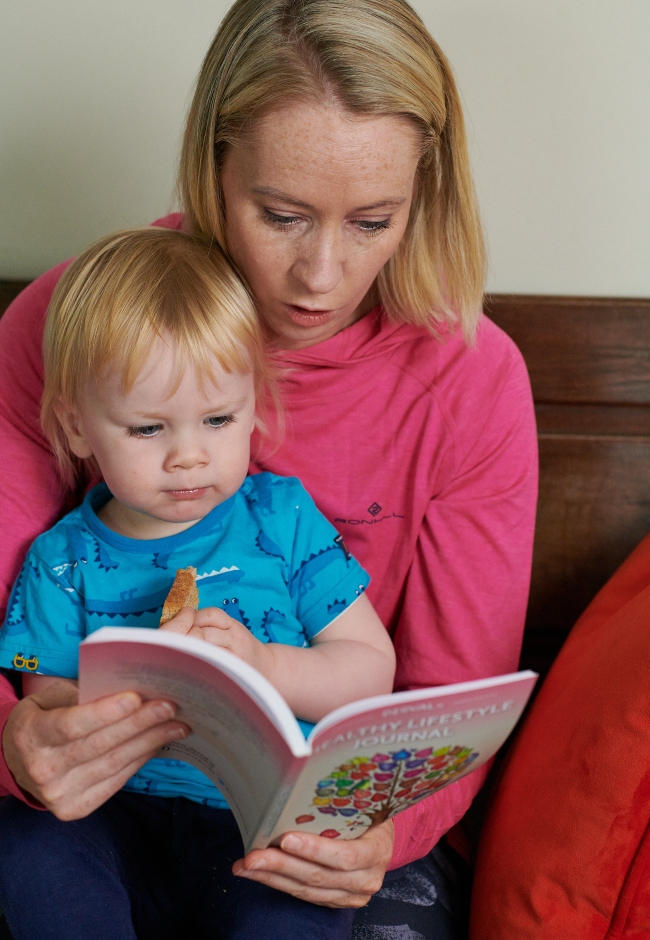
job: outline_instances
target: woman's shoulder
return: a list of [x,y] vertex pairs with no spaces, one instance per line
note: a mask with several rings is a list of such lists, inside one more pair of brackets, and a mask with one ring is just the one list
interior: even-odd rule
[[[57,284],[66,269],[74,259],[69,258],[36,278],[23,290],[9,306],[0,320],[0,328],[3,346],[23,334],[36,340],[40,351],[41,334],[48,307]],[[181,230],[183,223],[183,214],[176,212],[160,218],[153,222],[152,226]]]
[[[392,358],[392,366],[400,372],[400,378],[386,378],[386,385],[391,380],[404,399],[422,401],[423,395],[428,396],[429,408],[425,433],[433,433],[430,429],[444,427],[447,441],[452,443],[458,467],[482,453],[502,447],[504,440],[518,438],[522,460],[531,460],[536,447],[534,411],[528,374],[521,354],[512,340],[494,323],[482,314],[474,343],[468,343],[460,331],[442,331],[437,335],[423,328],[409,326],[398,328],[401,341]],[[440,416],[442,426],[430,419],[434,413]],[[398,401],[398,395],[392,394],[391,401]]]
[[487,395],[491,389],[496,391],[513,382],[518,386],[528,384],[527,370],[521,353],[511,338],[486,316],[482,315],[479,321],[475,341],[468,343],[460,330],[441,330],[435,333],[426,329],[408,326],[400,330],[403,340],[402,350],[394,357],[394,361],[416,378],[435,395],[443,398],[460,396],[466,399]]
[[184,215],[179,212],[174,212],[158,219],[151,223],[153,227],[159,227],[179,231],[183,229]]
[[6,341],[4,337],[11,336],[17,332],[37,333],[40,345],[40,336],[49,304],[57,284],[67,267],[71,264],[73,259],[68,259],[33,280],[15,299],[8,307],[0,322],[4,345]]

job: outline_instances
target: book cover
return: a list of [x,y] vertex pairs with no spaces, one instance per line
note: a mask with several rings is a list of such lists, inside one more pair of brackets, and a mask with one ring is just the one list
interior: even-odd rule
[[252,667],[225,650],[197,639],[163,631],[125,627],[105,627],[90,635],[80,645],[79,678],[80,703],[121,691],[134,690],[147,699],[164,697],[177,703],[179,719],[191,726],[191,736],[164,749],[164,755],[189,762],[205,773],[223,793],[236,817],[247,851],[274,843],[288,830],[308,831],[332,838],[353,838],[477,768],[496,753],[515,725],[538,677],[530,671],[454,685],[384,695],[345,705],[319,721],[307,741],[286,702],[274,687]]

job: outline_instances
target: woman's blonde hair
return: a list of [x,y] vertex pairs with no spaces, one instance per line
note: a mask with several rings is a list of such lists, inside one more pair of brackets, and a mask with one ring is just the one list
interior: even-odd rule
[[84,251],[61,276],[48,310],[43,342],[45,379],[40,420],[68,484],[73,482],[80,465],[69,450],[67,439],[56,413],[58,407],[79,404],[89,379],[100,379],[108,366],[118,369],[125,392],[132,387],[157,337],[173,339],[177,353],[177,383],[181,380],[183,369],[190,364],[196,367],[202,380],[212,379],[214,357],[226,372],[252,373],[262,404],[267,391],[273,388],[273,375],[265,354],[258,319],[250,295],[219,248],[185,233],[159,228],[126,230],[104,237]]
[[292,100],[311,101],[333,100],[355,115],[401,115],[412,121],[420,132],[422,153],[408,227],[398,249],[379,274],[377,284],[381,302],[390,318],[420,325],[459,321],[469,341],[474,335],[483,295],[486,262],[483,237],[470,171],[463,115],[450,64],[406,0],[236,0],[224,19],[205,58],[188,117],[181,158],[179,184],[184,211],[192,232],[214,237],[227,252],[220,171],[227,148],[237,143],[257,117]]

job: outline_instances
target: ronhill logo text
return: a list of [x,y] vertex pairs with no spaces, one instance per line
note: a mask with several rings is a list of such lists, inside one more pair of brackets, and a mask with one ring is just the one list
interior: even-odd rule
[[404,516],[393,512],[381,516],[378,514],[382,511],[382,507],[376,502],[374,502],[368,507],[367,511],[372,518],[366,519],[343,518],[339,517],[335,518],[335,523],[342,523],[352,525],[374,525],[385,520],[394,518],[403,519]]

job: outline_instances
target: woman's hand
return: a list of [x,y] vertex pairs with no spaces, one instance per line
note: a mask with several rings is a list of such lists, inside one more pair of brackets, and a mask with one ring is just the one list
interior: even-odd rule
[[392,819],[370,829],[359,839],[341,842],[307,833],[286,833],[281,840],[281,847],[253,851],[233,865],[233,874],[252,879],[312,903],[334,908],[363,907],[380,888],[393,851],[394,831]]
[[76,686],[68,680],[59,680],[45,690],[22,699],[13,710],[5,726],[2,738],[2,747],[7,765],[18,785],[63,821],[85,817],[112,796],[146,761],[155,756],[162,746],[189,735],[188,727],[174,720],[175,707],[167,701],[142,701],[135,692],[121,693],[79,706]]

